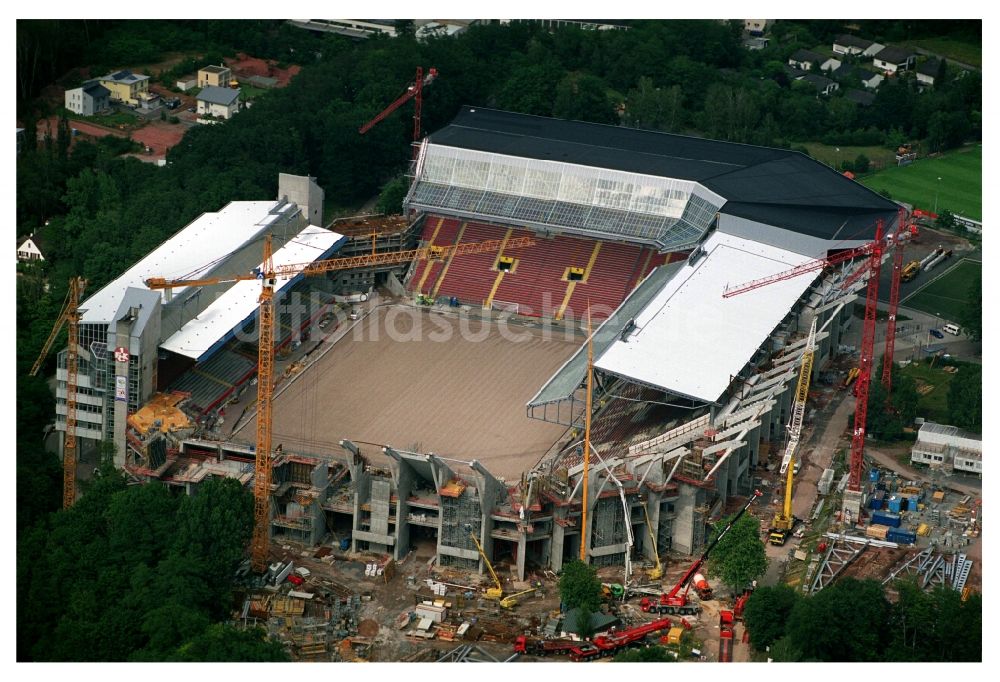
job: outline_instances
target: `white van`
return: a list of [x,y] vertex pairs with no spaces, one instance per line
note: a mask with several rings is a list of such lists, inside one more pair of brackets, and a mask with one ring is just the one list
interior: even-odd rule
[[942,330],[948,333],[956,336],[960,335],[961,330],[959,326],[953,323],[948,324],[943,326]]

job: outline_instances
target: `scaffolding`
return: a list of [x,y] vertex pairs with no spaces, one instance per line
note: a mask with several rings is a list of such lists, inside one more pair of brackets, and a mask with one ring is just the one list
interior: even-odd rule
[[[470,536],[470,532],[479,536],[480,530],[479,524],[482,517],[480,501],[473,488],[467,488],[457,497],[445,496],[440,497],[442,518],[440,544],[449,547],[477,551],[475,544]],[[442,554],[439,561],[442,566],[452,566],[475,570],[479,568],[479,559],[469,559]],[[468,527],[472,523],[471,532]]]

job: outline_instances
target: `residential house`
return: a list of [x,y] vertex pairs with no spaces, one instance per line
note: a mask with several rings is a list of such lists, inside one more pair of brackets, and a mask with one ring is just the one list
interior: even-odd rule
[[65,108],[74,113],[85,116],[91,116],[109,107],[111,91],[96,81],[91,81],[78,88],[65,90]]
[[223,119],[229,119],[238,111],[239,103],[240,89],[226,88],[209,86],[202,89],[197,96],[197,114],[202,115],[209,115]]
[[762,19],[744,19],[744,29],[750,36],[759,37],[764,35],[774,22],[774,20]]
[[881,44],[851,35],[840,35],[834,42],[832,48],[834,53],[843,55],[867,57],[872,56],[882,50],[885,46]]
[[765,49],[769,43],[769,39],[764,37],[753,37],[748,39],[743,42],[744,49],[745,48],[752,51]]
[[45,247],[44,239],[40,229],[27,237],[19,241],[17,248],[17,258],[18,262],[25,262],[44,261],[43,250]]
[[110,91],[110,100],[124,103],[133,106],[138,106],[149,99],[149,75],[135,74],[128,70],[122,70],[97,79],[99,83]]
[[198,82],[196,77],[186,76],[176,82],[176,87],[180,90],[184,92],[196,88]]
[[805,71],[809,71],[816,65],[825,61],[826,57],[815,52],[803,49],[799,49],[791,55],[788,61],[789,65]]
[[876,89],[884,79],[883,75],[879,73],[874,73],[870,71],[862,69],[857,69],[856,76],[865,87],[869,89]]
[[822,62],[819,67],[821,71],[834,71],[838,69],[843,65],[843,61],[831,57]]
[[813,85],[819,94],[826,96],[839,89],[839,84],[828,78],[814,74],[807,74],[800,79]]
[[874,93],[862,91],[857,89],[852,88],[846,90],[844,95],[845,99],[852,101],[863,107],[871,106],[875,99],[875,95]]
[[806,74],[806,72],[793,66],[785,64],[784,69],[785,73],[789,81],[797,80]]
[[982,440],[980,436],[966,432],[954,426],[925,422],[918,431],[917,439],[911,450],[911,463],[927,464],[932,468],[940,468],[946,471],[960,471],[982,474]]
[[916,59],[916,55],[913,51],[902,48],[889,46],[884,48],[874,56],[874,67],[888,74],[894,74],[900,71],[912,69],[915,65]]
[[938,59],[932,58],[919,65],[916,70],[916,77],[918,82],[922,85],[934,86],[936,81],[942,77],[944,72],[944,62]]
[[210,65],[199,69],[197,77],[197,85],[202,88],[207,87],[217,87],[228,88],[232,79],[232,73],[229,67]]

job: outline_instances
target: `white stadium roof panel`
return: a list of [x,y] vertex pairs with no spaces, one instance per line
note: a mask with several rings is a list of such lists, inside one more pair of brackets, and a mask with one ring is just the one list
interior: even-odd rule
[[692,265],[685,265],[668,281],[635,318],[635,329],[623,340],[617,339],[594,364],[599,369],[700,401],[713,402],[717,400],[807,289],[818,273],[807,273],[729,298],[721,296],[727,284],[734,285],[779,273],[810,260],[807,256],[715,231],[702,245],[707,253]]
[[[257,312],[261,287],[260,280],[244,280],[235,284],[211,304],[200,314],[185,324],[162,344],[161,348],[197,360],[201,359],[240,325]],[[315,226],[309,226],[272,255],[274,267],[312,262],[323,257],[343,239],[343,235]],[[277,294],[291,285],[298,277],[278,280],[274,289]]]
[[[291,202],[281,206],[277,213],[271,212],[279,206],[279,201],[233,201],[217,212],[203,214],[144,257],[120,276],[83,302],[82,323],[110,323],[128,287],[146,289],[145,280],[152,277],[161,277],[175,279],[205,276],[224,259],[258,236],[282,213],[295,207]],[[173,292],[175,296],[187,288],[178,286]]]

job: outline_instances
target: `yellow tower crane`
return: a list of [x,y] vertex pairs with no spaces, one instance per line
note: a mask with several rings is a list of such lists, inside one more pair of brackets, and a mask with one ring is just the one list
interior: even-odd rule
[[786,474],[783,510],[774,517],[769,534],[769,542],[774,545],[783,545],[799,520],[792,515],[792,502],[793,482],[795,471],[795,452],[798,446],[811,377],[815,349],[816,319],[814,318],[811,327],[806,347],[803,353],[792,416],[788,430],[788,440],[779,473]]
[[76,433],[76,397],[78,358],[78,329],[80,314],[78,307],[86,285],[86,280],[78,277],[71,279],[64,304],[44,345],[29,374],[34,377],[40,369],[63,325],[68,327],[67,352],[66,425],[63,453],[63,508],[66,509],[72,506],[75,500],[75,482],[77,458]]
[[271,239],[269,234],[265,239],[262,266],[259,272],[220,277],[212,277],[188,280],[172,280],[158,277],[145,280],[148,288],[166,290],[168,299],[174,287],[202,286],[259,279],[263,283],[259,301],[258,386],[257,404],[258,408],[254,482],[255,514],[253,540],[251,546],[251,567],[256,572],[261,573],[267,568],[267,552],[269,541],[269,526],[271,475],[271,437],[272,433],[271,406],[273,383],[274,343],[274,285],[279,278],[286,279],[301,275],[317,275],[340,270],[406,263],[416,259],[440,260],[455,256],[527,247],[536,243],[530,236],[513,239],[463,243],[447,246],[427,246],[412,250],[316,261],[308,263],[273,265]]

